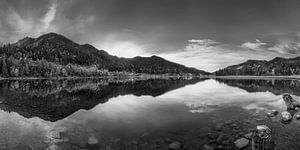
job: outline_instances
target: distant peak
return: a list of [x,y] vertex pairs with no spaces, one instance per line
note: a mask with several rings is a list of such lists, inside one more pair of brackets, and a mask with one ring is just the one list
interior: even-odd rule
[[162,59],[164,59],[156,55],[152,55],[151,58]]
[[270,61],[274,61],[283,60],[285,58],[280,57],[276,57],[272,60]]
[[90,48],[97,49],[95,47],[91,45],[86,43],[87,44],[80,45],[86,48]]
[[36,39],[38,40],[36,41],[51,40],[49,41],[59,42],[57,41],[62,42],[73,45],[77,45],[76,43],[64,36],[63,35],[52,32],[51,33],[47,33],[43,35],[42,35]]
[[47,33],[42,35],[37,38],[37,39],[46,38],[67,38],[62,35],[52,32],[49,33]]
[[15,43],[16,46],[21,47],[28,45],[33,43],[35,39],[31,37],[26,37],[22,39]]

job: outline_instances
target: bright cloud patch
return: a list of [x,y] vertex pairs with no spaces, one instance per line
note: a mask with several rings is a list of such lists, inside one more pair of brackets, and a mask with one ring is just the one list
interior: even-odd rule
[[263,46],[267,45],[267,43],[264,43],[257,39],[256,40],[255,42],[247,42],[241,45],[245,48],[247,48],[255,50],[262,50],[265,48]]
[[52,22],[56,15],[56,13],[57,1],[53,0],[48,9],[44,15],[40,18],[37,19],[36,16],[26,15],[28,16],[23,16],[13,8],[8,8],[6,18],[5,18],[7,23],[11,29],[11,33],[10,41],[14,41],[19,39],[19,37],[30,36],[37,36],[43,33],[52,31],[54,30],[51,26],[51,22]]
[[204,70],[212,72],[217,70],[221,68],[224,68],[230,65],[233,65],[241,63],[249,59],[265,60],[269,60],[275,57],[292,57],[296,56],[292,53],[279,53],[278,51],[270,50],[266,47],[267,44],[257,40],[251,43],[249,42],[242,45],[238,45],[226,44],[208,39],[202,40],[189,40],[188,44],[183,51],[175,53],[169,54],[171,53],[167,53],[160,55],[167,59],[193,67]]

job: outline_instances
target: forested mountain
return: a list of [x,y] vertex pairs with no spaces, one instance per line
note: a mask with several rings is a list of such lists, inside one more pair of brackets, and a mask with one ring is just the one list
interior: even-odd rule
[[92,76],[107,75],[112,72],[125,72],[136,73],[159,74],[183,74],[190,73],[198,75],[201,74],[209,74],[209,73],[192,68],[185,67],[185,66],[168,61],[158,56],[147,57],[121,58],[108,54],[106,51],[97,49],[91,45],[87,44],[82,45],[78,44],[63,36],[55,33],[49,33],[36,38],[27,37],[18,41],[16,43],[4,45],[0,48],[0,77],[46,77],[69,76]]
[[245,62],[240,64],[227,67],[223,69],[217,70],[214,74],[218,76],[235,75],[242,75],[263,76],[285,76],[296,75],[300,75],[300,57],[290,58],[289,59],[277,57],[269,61],[261,60],[249,60]]

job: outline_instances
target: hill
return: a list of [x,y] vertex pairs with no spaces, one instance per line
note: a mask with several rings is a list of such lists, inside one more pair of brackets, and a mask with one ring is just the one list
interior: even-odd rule
[[249,60],[245,62],[240,64],[227,67],[223,69],[217,71],[213,73],[218,76],[237,75],[261,76],[284,76],[299,75],[300,73],[300,57],[290,58],[285,58],[277,57],[269,61],[261,60]]
[[98,49],[89,44],[85,44],[81,45],[59,34],[53,33],[49,33],[36,38],[27,37],[15,43],[6,45],[0,48],[0,75],[3,77],[42,77],[65,76],[91,76],[106,75],[112,72],[131,72],[136,73],[159,74],[173,74],[180,75],[190,73],[195,75],[204,74],[210,74],[206,72],[168,61],[158,56],[146,57],[122,58],[108,54],[106,51]]

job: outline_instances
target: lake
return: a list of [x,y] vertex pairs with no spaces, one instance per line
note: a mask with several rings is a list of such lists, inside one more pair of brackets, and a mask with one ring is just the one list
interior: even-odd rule
[[[273,143],[277,150],[282,149],[300,149],[300,120],[294,119],[288,123],[282,123],[280,113],[288,109],[282,98],[282,93],[290,93],[294,99],[299,100],[300,92],[300,80],[280,80],[270,79],[266,80],[254,79],[171,79],[85,79],[63,80],[0,80],[0,149],[47,149],[52,150],[59,149],[108,149],[130,150],[135,149],[168,149],[171,143],[175,146],[179,144],[182,149],[234,149],[234,141],[244,136],[255,129],[257,125],[267,125],[272,131]],[[265,115],[273,109],[279,110],[279,115],[272,117]],[[251,149],[250,143],[246,149]]]

